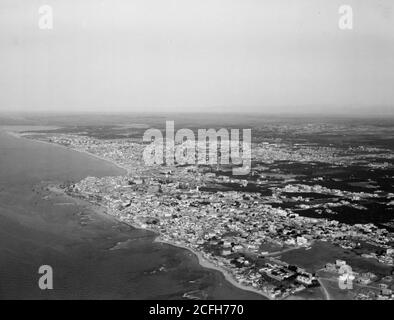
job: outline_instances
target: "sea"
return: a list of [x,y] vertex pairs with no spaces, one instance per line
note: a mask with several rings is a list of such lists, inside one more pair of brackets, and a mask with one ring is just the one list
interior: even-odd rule
[[[240,289],[227,282],[221,272],[201,267],[196,256],[187,250],[154,241],[155,235],[148,231],[134,228],[118,221],[101,210],[94,210],[90,204],[72,199],[65,195],[53,193],[46,187],[50,184],[59,184],[67,182],[76,182],[88,176],[98,177],[124,174],[123,170],[110,163],[79,152],[52,145],[10,135],[6,132],[10,128],[0,128],[0,299],[265,299],[260,295]],[[53,271],[53,289],[41,290],[38,284],[41,276],[38,269],[44,265],[50,266]]]

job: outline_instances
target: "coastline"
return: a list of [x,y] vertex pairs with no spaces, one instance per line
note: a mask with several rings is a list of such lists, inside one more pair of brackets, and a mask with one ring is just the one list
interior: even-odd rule
[[[273,299],[265,293],[252,287],[244,285],[235,280],[233,276],[226,270],[216,265],[212,262],[208,260],[199,252],[184,245],[160,239],[160,234],[159,234],[153,230],[147,228],[143,228],[137,225],[123,221],[114,216],[107,213],[107,208],[101,205],[94,205],[87,201],[89,203],[92,210],[101,214],[105,212],[106,215],[113,217],[119,221],[128,225],[136,229],[146,230],[154,233],[155,237],[154,242],[165,244],[185,250],[196,256],[199,265],[204,268],[218,271],[224,276],[225,280],[234,286],[242,290],[255,293],[269,300]],[[62,145],[41,140],[28,138],[15,132],[6,130],[5,133],[17,138],[40,142],[65,149],[82,153],[110,163],[123,170],[124,170],[127,175],[130,171],[126,168],[116,163],[112,160],[87,152],[87,151],[70,148]],[[57,187],[50,190],[53,192],[58,192],[68,196],[75,200],[75,198],[65,193],[63,189]]]
[[252,287],[244,285],[236,281],[230,273],[224,269],[216,265],[212,262],[208,260],[199,252],[184,245],[167,241],[160,239],[159,234],[154,241],[156,242],[165,244],[179,248],[187,250],[196,256],[199,264],[204,268],[219,271],[223,275],[227,282],[231,283],[234,286],[240,289],[258,294],[269,300],[273,299],[268,295],[263,292],[256,289]]
[[[252,287],[244,285],[236,281],[230,273],[224,269],[216,265],[212,262],[208,260],[199,252],[184,245],[160,239],[160,234],[153,230],[148,228],[143,228],[139,225],[128,222],[123,221],[117,218],[116,216],[109,214],[107,208],[101,205],[92,203],[87,200],[81,200],[85,203],[88,204],[93,211],[99,214],[104,214],[113,218],[120,222],[132,227],[133,228],[151,232],[155,235],[153,242],[169,245],[175,247],[186,250],[192,254],[196,256],[199,265],[204,268],[218,271],[224,276],[225,280],[234,286],[242,290],[252,292],[264,297],[269,300],[273,299],[263,292],[256,289]],[[54,185],[50,188],[52,192],[62,194],[74,200],[74,201],[78,199],[68,194],[61,188]]]
[[41,140],[29,138],[17,133],[18,132],[7,131],[3,131],[7,134],[12,136],[16,138],[25,139],[31,141],[39,142],[53,146],[56,146],[64,149],[78,152],[95,158],[110,163],[120,169],[124,170],[126,175],[127,174],[131,171],[128,168],[120,165],[114,161],[110,159],[102,157],[92,153],[82,150],[72,148],[59,144]]

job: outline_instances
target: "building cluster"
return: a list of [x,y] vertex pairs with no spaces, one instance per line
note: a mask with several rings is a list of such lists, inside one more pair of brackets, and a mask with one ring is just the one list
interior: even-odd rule
[[[262,202],[260,194],[237,192],[200,192],[192,183],[192,175],[185,166],[182,175],[184,182],[172,178],[175,173],[164,171],[156,177],[123,177],[87,178],[69,188],[69,192],[106,206],[109,212],[123,221],[140,228],[148,229],[158,233],[161,240],[184,246],[196,251],[204,253],[206,258],[220,267],[225,268],[240,282],[256,288],[273,297],[282,297],[299,291],[302,286],[315,284],[313,276],[278,264],[267,263],[262,267],[260,261],[270,254],[265,248],[265,244],[274,244],[282,249],[306,247],[310,246],[317,240],[330,242],[346,248],[356,248],[360,241],[369,241],[386,249],[387,255],[381,255],[380,263],[392,264],[392,253],[390,245],[394,236],[384,229],[379,229],[372,225],[348,225],[332,220],[318,219],[302,217],[288,209],[275,208]],[[273,280],[288,280],[293,279],[292,284],[272,287]]]
[[[394,235],[386,230],[377,228],[374,224],[361,224],[351,225],[332,220],[303,217],[291,209],[273,205],[281,202],[287,193],[316,193],[337,196],[350,201],[375,197],[376,193],[350,192],[326,188],[319,185],[287,184],[280,186],[266,186],[273,193],[267,196],[259,192],[242,191],[250,184],[257,184],[256,176],[238,177],[221,174],[210,168],[193,165],[175,166],[157,166],[147,167],[142,160],[143,145],[126,140],[100,140],[80,135],[70,135],[63,134],[50,137],[48,141],[60,144],[104,158],[128,169],[128,173],[124,176],[99,178],[89,177],[66,188],[69,193],[106,207],[109,213],[123,221],[137,227],[152,230],[158,234],[160,240],[189,248],[232,275],[238,282],[252,287],[273,298],[282,298],[318,284],[317,276],[298,267],[270,257],[274,253],[267,249],[267,244],[280,248],[278,252],[312,246],[315,241],[326,241],[346,249],[357,249],[362,242],[372,243],[384,251],[378,253],[370,252],[370,257],[385,265],[393,266],[393,253]],[[312,147],[296,146],[296,152],[283,153],[283,146],[274,144],[264,144],[253,153],[260,160],[267,163],[283,158],[294,161],[321,161],[336,157],[332,148],[312,152]],[[240,187],[235,190],[210,192],[200,190],[204,187],[219,184],[235,184]],[[375,279],[370,276],[362,274],[357,277],[365,282]],[[325,269],[335,272],[337,267],[328,264]],[[276,148],[282,151],[270,152]],[[291,200],[298,201],[297,197]]]
[[325,267],[325,271],[332,273],[339,279],[343,277],[344,281],[348,280],[352,281],[351,288],[357,290],[354,290],[354,299],[363,300],[369,299],[390,300],[394,300],[394,294],[393,287],[394,289],[393,277],[390,275],[383,278],[380,282],[376,282],[379,277],[375,274],[371,272],[357,272],[345,268],[347,265],[346,261],[337,259],[335,263],[327,263]]

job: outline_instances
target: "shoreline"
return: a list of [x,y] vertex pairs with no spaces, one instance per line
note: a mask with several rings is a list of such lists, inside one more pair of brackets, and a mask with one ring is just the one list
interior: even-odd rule
[[212,262],[208,260],[199,252],[184,245],[160,239],[160,234],[155,238],[154,242],[161,243],[186,250],[195,255],[197,259],[200,266],[207,269],[215,270],[219,272],[224,276],[225,280],[234,286],[245,291],[249,291],[257,294],[269,300],[273,299],[268,295],[263,292],[256,289],[252,287],[244,285],[235,280],[231,273],[224,269],[216,265]]
[[[201,267],[206,269],[215,270],[221,273],[224,277],[227,282],[236,287],[242,290],[252,292],[257,294],[269,300],[273,299],[268,296],[268,295],[261,291],[249,286],[244,285],[235,280],[231,273],[224,269],[216,265],[212,262],[208,260],[199,252],[184,245],[160,239],[160,234],[154,231],[147,228],[143,228],[137,225],[130,223],[125,222],[119,219],[118,218],[107,213],[107,209],[105,206],[99,205],[100,208],[102,208],[106,215],[112,216],[118,221],[122,223],[125,223],[133,228],[152,232],[155,236],[153,242],[161,243],[182,249],[186,250],[192,254],[197,258],[198,263]],[[125,170],[127,175],[130,171],[124,167],[120,165],[109,159],[87,152],[87,151],[70,148],[59,144],[49,142],[36,139],[28,138],[15,132],[9,131],[4,131],[5,133],[17,138],[40,142],[47,144],[82,153],[112,164],[119,168]],[[75,200],[73,197],[64,192],[64,190],[60,188],[56,188],[56,190],[52,190],[52,192],[59,192],[70,197]],[[91,209],[95,212],[97,212],[98,208],[88,201],[86,202],[90,204]]]
[[84,150],[81,150],[72,148],[59,144],[32,138],[25,137],[25,136],[12,131],[3,131],[7,134],[13,137],[27,140],[31,141],[35,141],[41,143],[47,144],[52,146],[56,146],[64,149],[73,151],[88,155],[89,156],[93,157],[100,160],[105,161],[115,166],[120,169],[124,170],[126,175],[130,173],[130,170],[125,167],[120,165],[114,161],[110,159],[102,157]]
[[94,204],[88,201],[88,200],[76,198],[71,195],[67,194],[63,189],[58,186],[52,186],[51,191],[62,194],[74,200],[80,200],[89,205],[90,209],[99,214],[104,214],[112,218],[121,223],[123,223],[135,229],[151,232],[154,238],[153,242],[172,246],[181,249],[186,250],[190,253],[196,257],[198,263],[202,268],[214,270],[220,272],[228,283],[242,290],[252,292],[257,294],[269,300],[273,299],[266,294],[252,287],[244,285],[236,281],[232,275],[226,270],[216,265],[212,262],[208,260],[199,252],[193,249],[181,244],[173,242],[160,239],[161,235],[154,230],[148,228],[144,228],[136,224],[120,220],[120,219],[115,216],[108,213],[108,209],[104,206],[99,204]]

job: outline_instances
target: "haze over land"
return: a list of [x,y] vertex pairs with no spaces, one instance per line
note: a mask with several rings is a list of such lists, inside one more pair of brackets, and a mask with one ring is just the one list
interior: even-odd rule
[[344,4],[342,0],[289,1],[225,0],[155,0],[113,1],[105,0],[69,1],[49,0],[44,3],[53,7],[54,30],[39,30],[38,25],[40,1],[3,0],[0,5],[0,112],[29,111],[118,112],[248,112],[288,113],[381,114],[393,114],[394,52],[393,3],[389,0],[351,0],[345,2],[353,7],[354,29],[343,31],[338,28],[338,7]]

